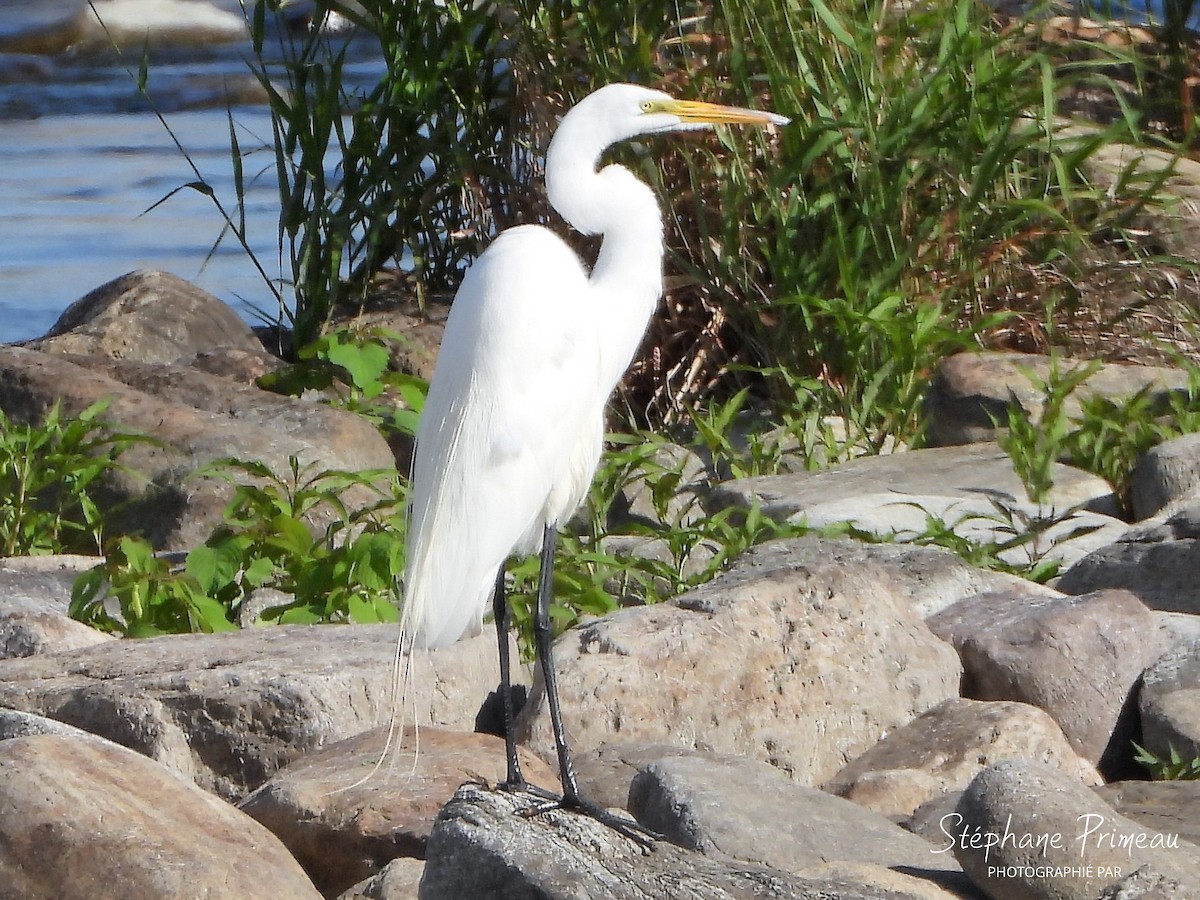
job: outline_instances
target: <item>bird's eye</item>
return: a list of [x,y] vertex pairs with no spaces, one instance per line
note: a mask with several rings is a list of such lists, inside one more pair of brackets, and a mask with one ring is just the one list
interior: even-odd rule
[[641,101],[640,107],[644,113],[650,113],[653,109],[653,102],[649,100]]

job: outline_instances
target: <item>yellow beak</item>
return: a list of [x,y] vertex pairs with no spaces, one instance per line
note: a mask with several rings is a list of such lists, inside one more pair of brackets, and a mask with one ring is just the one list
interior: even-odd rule
[[658,102],[654,111],[666,113],[676,116],[685,122],[709,124],[742,124],[766,126],[780,126],[788,124],[789,118],[770,112],[721,105],[699,101],[677,100],[672,99]]

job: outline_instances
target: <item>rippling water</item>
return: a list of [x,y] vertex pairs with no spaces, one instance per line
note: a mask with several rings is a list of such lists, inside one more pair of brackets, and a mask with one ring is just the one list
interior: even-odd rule
[[[162,268],[201,285],[254,320],[247,303],[276,314],[273,296],[240,246],[230,236],[212,253],[224,224],[209,198],[185,189],[151,210],[160,199],[195,177],[167,132],[140,96],[128,68],[138,69],[142,50],[134,49],[123,58],[110,50],[48,52],[34,46],[61,21],[87,5],[77,0],[1,0],[0,11],[0,67],[0,343],[41,336],[71,302],[102,283],[137,268]],[[250,47],[244,42],[152,48],[149,88],[151,97],[201,172],[231,209],[235,203],[226,106],[245,97],[252,80],[244,60]],[[264,150],[246,160],[246,178],[259,173],[246,199],[250,242],[270,275],[278,278],[280,266],[276,233],[278,205],[271,154]],[[270,136],[269,118],[264,107],[241,103],[232,107],[243,150],[264,145]],[[213,5],[238,11],[238,0],[220,0]]]

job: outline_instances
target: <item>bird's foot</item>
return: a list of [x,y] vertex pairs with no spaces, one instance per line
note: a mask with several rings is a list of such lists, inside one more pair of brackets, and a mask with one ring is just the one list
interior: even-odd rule
[[559,795],[529,782],[519,776],[496,784],[497,789],[509,793],[524,793],[538,798],[543,801],[550,802],[559,801]]
[[645,850],[653,849],[655,842],[662,839],[660,835],[630,818],[616,814],[597,804],[574,795],[558,796],[536,789],[530,792],[544,798],[543,802],[521,810],[519,814],[528,818],[558,809],[579,813],[587,816],[638,844]]

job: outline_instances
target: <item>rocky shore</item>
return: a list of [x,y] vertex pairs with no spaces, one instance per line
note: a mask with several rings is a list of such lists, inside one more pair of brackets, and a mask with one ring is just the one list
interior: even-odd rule
[[[461,898],[465,897],[1200,898],[1200,781],[1147,781],[1133,742],[1162,759],[1200,757],[1200,442],[1188,436],[1156,446],[1138,464],[1129,499],[1137,521],[1123,520],[1111,484],[1060,463],[1050,496],[1034,505],[999,445],[989,412],[1038,400],[1031,377],[1048,364],[1040,357],[985,353],[945,360],[930,389],[930,430],[942,446],[859,459],[830,469],[720,482],[696,459],[690,485],[708,513],[755,503],[772,517],[900,537],[890,544],[806,536],[755,546],[713,581],[659,606],[629,607],[566,632],[557,643],[560,689],[584,793],[664,836],[649,849],[575,813],[514,814],[533,801],[493,790],[504,771],[503,740],[496,735],[494,638],[489,635],[420,656],[392,735],[395,629],[386,625],[260,627],[218,634],[116,640],[66,618],[72,579],[97,561],[83,556],[0,560],[0,898]],[[225,482],[191,477],[205,463],[230,454],[281,469],[292,456],[333,469],[393,467],[397,452],[365,420],[314,401],[265,393],[253,381],[280,364],[225,305],[168,274],[141,272],[105,286],[74,306],[47,338],[0,349],[0,408],[12,421],[36,422],[57,399],[69,415],[104,397],[110,422],[157,438],[122,459],[145,477],[117,479],[106,502],[166,551],[188,549],[213,529],[229,496]],[[1061,519],[1039,545],[1012,548],[1014,563],[1034,553],[1063,562],[1050,587],[973,566],[946,550],[903,543],[935,514],[975,541],[1003,535],[1015,520],[1052,514]],[[530,781],[553,789],[556,777],[541,682],[523,673],[529,696],[517,725]],[[1168,367],[1106,365],[1084,388],[1116,399],[1181,387],[1187,375]]]

